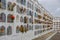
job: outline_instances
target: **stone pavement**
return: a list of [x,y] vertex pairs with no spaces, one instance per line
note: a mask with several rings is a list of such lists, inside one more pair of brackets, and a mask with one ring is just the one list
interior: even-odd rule
[[32,40],[45,40],[55,32],[50,32],[46,34],[34,39]]
[[54,35],[50,40],[60,40],[60,33],[58,33]]

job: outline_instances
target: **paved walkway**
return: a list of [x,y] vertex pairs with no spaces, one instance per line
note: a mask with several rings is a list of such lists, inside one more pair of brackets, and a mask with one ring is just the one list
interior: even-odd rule
[[46,34],[34,39],[32,40],[44,40],[53,34],[55,32],[50,32]]
[[50,40],[60,40],[60,33],[57,33],[57,34],[53,36]]

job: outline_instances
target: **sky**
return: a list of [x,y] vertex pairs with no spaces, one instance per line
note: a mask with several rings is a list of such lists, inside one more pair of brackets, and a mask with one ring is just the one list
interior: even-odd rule
[[39,3],[48,11],[54,16],[56,17],[60,17],[60,0],[38,0]]

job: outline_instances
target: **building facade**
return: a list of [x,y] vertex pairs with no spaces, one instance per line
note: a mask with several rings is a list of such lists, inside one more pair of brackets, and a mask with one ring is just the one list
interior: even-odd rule
[[39,4],[37,0],[0,0],[0,40],[31,40],[39,36],[41,36],[49,32],[53,31],[53,16],[40,4]]
[[54,31],[60,32],[60,17],[54,17],[53,19],[53,23]]

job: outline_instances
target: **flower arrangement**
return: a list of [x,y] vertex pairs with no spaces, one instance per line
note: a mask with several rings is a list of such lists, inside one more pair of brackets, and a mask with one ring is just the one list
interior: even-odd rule
[[28,19],[25,15],[24,19],[24,23],[27,23],[28,21]]
[[9,18],[11,18],[11,22],[13,22],[15,18],[14,15],[10,15],[12,16]]
[[8,16],[8,20],[6,21],[10,22],[13,22],[15,18],[15,16],[11,14]]
[[27,32],[28,30],[28,24],[24,26],[25,30],[23,31]]
[[23,33],[28,31],[28,25],[23,25],[25,26],[21,25],[20,28],[20,32],[22,32]]
[[10,2],[8,2],[8,10],[10,10],[10,7],[12,3]]
[[4,31],[4,29],[1,29],[2,34]]
[[20,11],[22,14],[23,10],[23,7],[20,7]]
[[11,15],[11,19],[14,20],[15,18],[15,16],[13,15]]
[[13,11],[14,6],[15,8],[16,3],[13,3],[10,8],[12,9],[9,10]]
[[24,28],[22,24],[20,27],[20,32],[24,33]]
[[0,8],[2,8],[2,2],[0,2]]
[[41,19],[42,18],[41,15],[38,15],[38,18]]
[[15,7],[16,3],[13,3],[12,6]]
[[19,33],[19,26],[17,26],[16,29],[16,33]]
[[1,29],[1,33],[4,33],[4,26],[2,26]]
[[23,12],[26,12],[26,8],[23,8]]
[[20,12],[22,13],[26,12],[26,8],[22,7],[20,7]]
[[8,2],[8,10],[13,11],[14,6],[15,8],[16,3],[14,3]]

